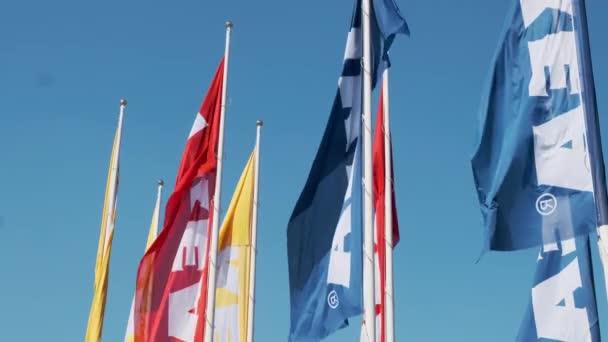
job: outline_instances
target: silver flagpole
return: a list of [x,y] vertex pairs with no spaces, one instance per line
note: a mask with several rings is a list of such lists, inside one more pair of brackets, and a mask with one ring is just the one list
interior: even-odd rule
[[252,219],[251,236],[250,262],[249,285],[248,297],[249,301],[248,305],[247,328],[247,342],[253,342],[254,326],[254,314],[255,296],[256,274],[257,241],[257,228],[258,206],[259,173],[260,140],[261,134],[261,130],[263,123],[260,119],[256,122],[257,127],[256,142],[254,162],[254,182],[253,205]]
[[384,296],[385,298],[384,319],[386,330],[386,342],[394,342],[394,310],[393,287],[393,244],[392,199],[392,163],[391,144],[390,121],[389,92],[389,69],[387,64],[383,76],[383,102],[382,106],[383,110],[384,148],[384,190],[385,240],[385,283]]
[[364,252],[363,269],[364,315],[366,331],[368,341],[373,341],[376,339],[375,328],[375,306],[374,275],[374,248],[373,205],[373,189],[372,144],[371,113],[371,93],[372,87],[371,80],[371,57],[370,4],[370,0],[362,0],[361,10],[363,35],[363,99],[362,110],[363,132],[364,186],[364,244],[363,248]]
[[222,170],[223,160],[224,119],[226,108],[226,99],[230,44],[230,36],[233,25],[229,20],[226,24],[226,37],[223,76],[219,133],[218,142],[216,184],[213,200],[213,217],[210,241],[208,272],[208,280],[207,303],[205,313],[205,342],[213,342],[214,330],[215,298],[216,286],[216,278],[217,264],[216,266],[219,229],[221,201]]

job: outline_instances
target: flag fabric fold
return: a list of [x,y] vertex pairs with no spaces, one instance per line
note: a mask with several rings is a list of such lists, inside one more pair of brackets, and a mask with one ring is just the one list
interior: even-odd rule
[[119,172],[119,163],[120,145],[122,125],[122,113],[123,109],[122,107],[117,130],[115,134],[111,155],[105,194],[100,235],[96,259],[94,290],[94,294],[89,316],[85,338],[85,342],[97,342],[101,341],[108,285],[109,267],[115,223]]
[[[374,183],[373,181],[374,191],[375,227],[375,288],[376,316],[376,337],[375,341],[382,342],[386,340],[385,307],[386,265],[386,253],[393,253],[386,250],[385,229],[385,193],[387,190],[385,187],[385,155],[384,126],[383,95],[384,89],[382,88],[380,93],[379,102],[379,106],[374,135],[373,157]],[[398,243],[400,238],[399,233],[394,187],[392,183],[390,190],[392,198],[392,215],[393,249]],[[392,160],[392,146],[389,146],[390,154]],[[393,172],[391,162],[391,180]]]
[[580,15],[574,15],[582,0],[564,0],[540,4],[533,0],[516,1],[508,15],[505,31],[493,66],[490,88],[482,103],[479,142],[472,161],[473,172],[486,232],[485,247],[494,250],[515,250],[537,246],[586,235],[595,230],[598,222],[596,208],[593,194],[604,208],[605,188],[597,188],[596,183],[603,182],[603,172],[594,171],[604,168],[599,145],[595,109],[587,105],[595,95],[588,87],[590,74],[582,71],[589,69],[590,60],[580,53]]
[[535,342],[540,340],[548,339],[557,341],[600,342],[599,319],[594,289],[593,273],[591,259],[591,253],[588,237],[580,237],[560,242],[550,248],[545,248],[540,252],[537,263],[537,268],[531,293],[530,303],[516,339],[517,342]]
[[[287,233],[291,312],[290,341],[318,341],[346,325],[348,318],[362,313],[362,241],[361,134],[362,80],[361,65],[362,51],[361,10],[360,1],[356,1],[346,48],[342,74],[338,83],[338,89],[325,131],[305,185],[296,204],[288,224]],[[372,62],[373,74],[380,69],[379,65],[395,34],[403,32],[407,27],[392,0],[374,1],[372,19]],[[380,20],[391,18],[391,26]]]
[[216,284],[216,295],[215,334],[214,341],[221,342],[247,342],[247,336],[249,293],[249,283],[251,256],[251,232],[253,207],[255,150],[251,155],[238,183],[220,231],[218,243],[218,270]]
[[603,164],[589,53],[583,0],[565,0],[551,1],[521,0],[515,2],[507,17],[505,30],[494,63],[489,91],[482,102],[479,144],[471,162],[486,232],[485,250],[516,250],[537,246],[541,247],[529,308],[517,336],[517,342],[545,340],[576,341],[599,341],[599,329],[588,238],[590,233],[605,222],[606,195]]
[[582,62],[580,68],[582,88],[582,102],[585,109],[585,120],[586,120],[591,172],[593,176],[594,200],[595,198],[597,221],[598,247],[601,261],[603,266],[605,283],[605,290],[608,291],[608,194],[605,179],[606,179],[601,140],[599,118],[592,65],[585,2],[584,0],[575,1],[574,12],[576,19],[574,23],[577,40],[578,50],[578,57]]
[[199,341],[204,335],[205,322],[204,317],[206,300],[208,247],[212,217],[217,162],[216,158],[221,110],[221,94],[223,79],[224,60],[222,59],[210,87],[192,126],[177,174],[176,186],[167,203],[162,231],[141,260],[137,275],[134,318],[136,342]]

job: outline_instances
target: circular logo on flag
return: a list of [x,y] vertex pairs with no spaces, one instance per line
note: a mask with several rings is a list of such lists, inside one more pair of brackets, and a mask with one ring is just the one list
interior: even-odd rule
[[327,298],[327,301],[330,308],[334,309],[338,307],[339,305],[339,299],[337,294],[335,290],[332,290],[329,294]]
[[543,216],[547,216],[551,214],[556,210],[557,204],[557,200],[555,196],[549,193],[545,193],[538,197],[536,201],[536,209],[539,214]]

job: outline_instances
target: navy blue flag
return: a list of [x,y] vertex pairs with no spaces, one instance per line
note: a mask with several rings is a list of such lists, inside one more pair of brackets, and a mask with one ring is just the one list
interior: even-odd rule
[[[342,74],[327,126],[306,183],[289,221],[287,233],[291,314],[291,323],[289,341],[318,341],[348,324],[348,318],[362,313],[362,174],[361,161],[362,72],[361,67],[363,46],[362,41],[360,0],[355,2],[355,8],[348,37]],[[373,0],[371,19],[372,72],[374,85],[394,36],[398,33],[407,33],[407,26],[393,0]]]
[[479,141],[472,163],[475,181],[486,233],[485,247],[494,250],[514,250],[553,243],[589,234],[599,225],[607,224],[604,170],[596,107],[583,0],[513,0],[514,7],[508,15],[505,31],[494,62],[489,90],[482,104]]
[[539,255],[538,263],[531,294],[531,300],[517,337],[516,342],[535,342],[540,340],[590,342],[600,342],[599,322],[594,289],[593,276],[589,238],[586,236],[567,240],[554,244],[544,246]]

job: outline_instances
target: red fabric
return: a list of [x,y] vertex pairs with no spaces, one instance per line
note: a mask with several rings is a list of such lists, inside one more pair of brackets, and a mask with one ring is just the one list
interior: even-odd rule
[[[196,315],[196,327],[195,340],[202,340],[204,335],[207,282],[207,268],[208,256],[206,252],[201,266],[199,252],[208,251],[209,238],[213,217],[213,205],[212,200],[215,188],[219,126],[221,111],[221,98],[223,79],[224,60],[222,59],[198,114],[204,118],[206,126],[191,136],[187,141],[178,172],[175,188],[167,203],[162,231],[141,260],[137,275],[134,317],[136,342],[176,342],[182,340],[169,335],[169,315],[170,297],[187,289],[199,287],[197,298],[193,299],[191,305],[185,312]],[[193,225],[201,229],[208,237],[202,242],[184,249],[184,241],[195,241],[187,238],[200,230],[192,230]],[[173,314],[172,321],[184,319]],[[180,265],[174,270],[174,260]]]
[[[376,303],[376,316],[380,315],[381,326],[380,329],[380,341],[385,341],[385,299],[384,292],[386,281],[386,247],[384,231],[385,231],[385,180],[385,154],[383,116],[383,94],[384,90],[382,88],[379,101],[379,107],[375,131],[373,151],[373,171],[374,179],[373,183],[374,189],[374,205],[376,213],[376,248],[379,267],[380,291],[380,303]],[[399,233],[396,208],[394,187],[391,183],[392,203],[393,245],[393,248],[399,241]],[[392,148],[390,145],[391,151],[391,160],[392,162]],[[391,162],[391,178],[393,173]]]

